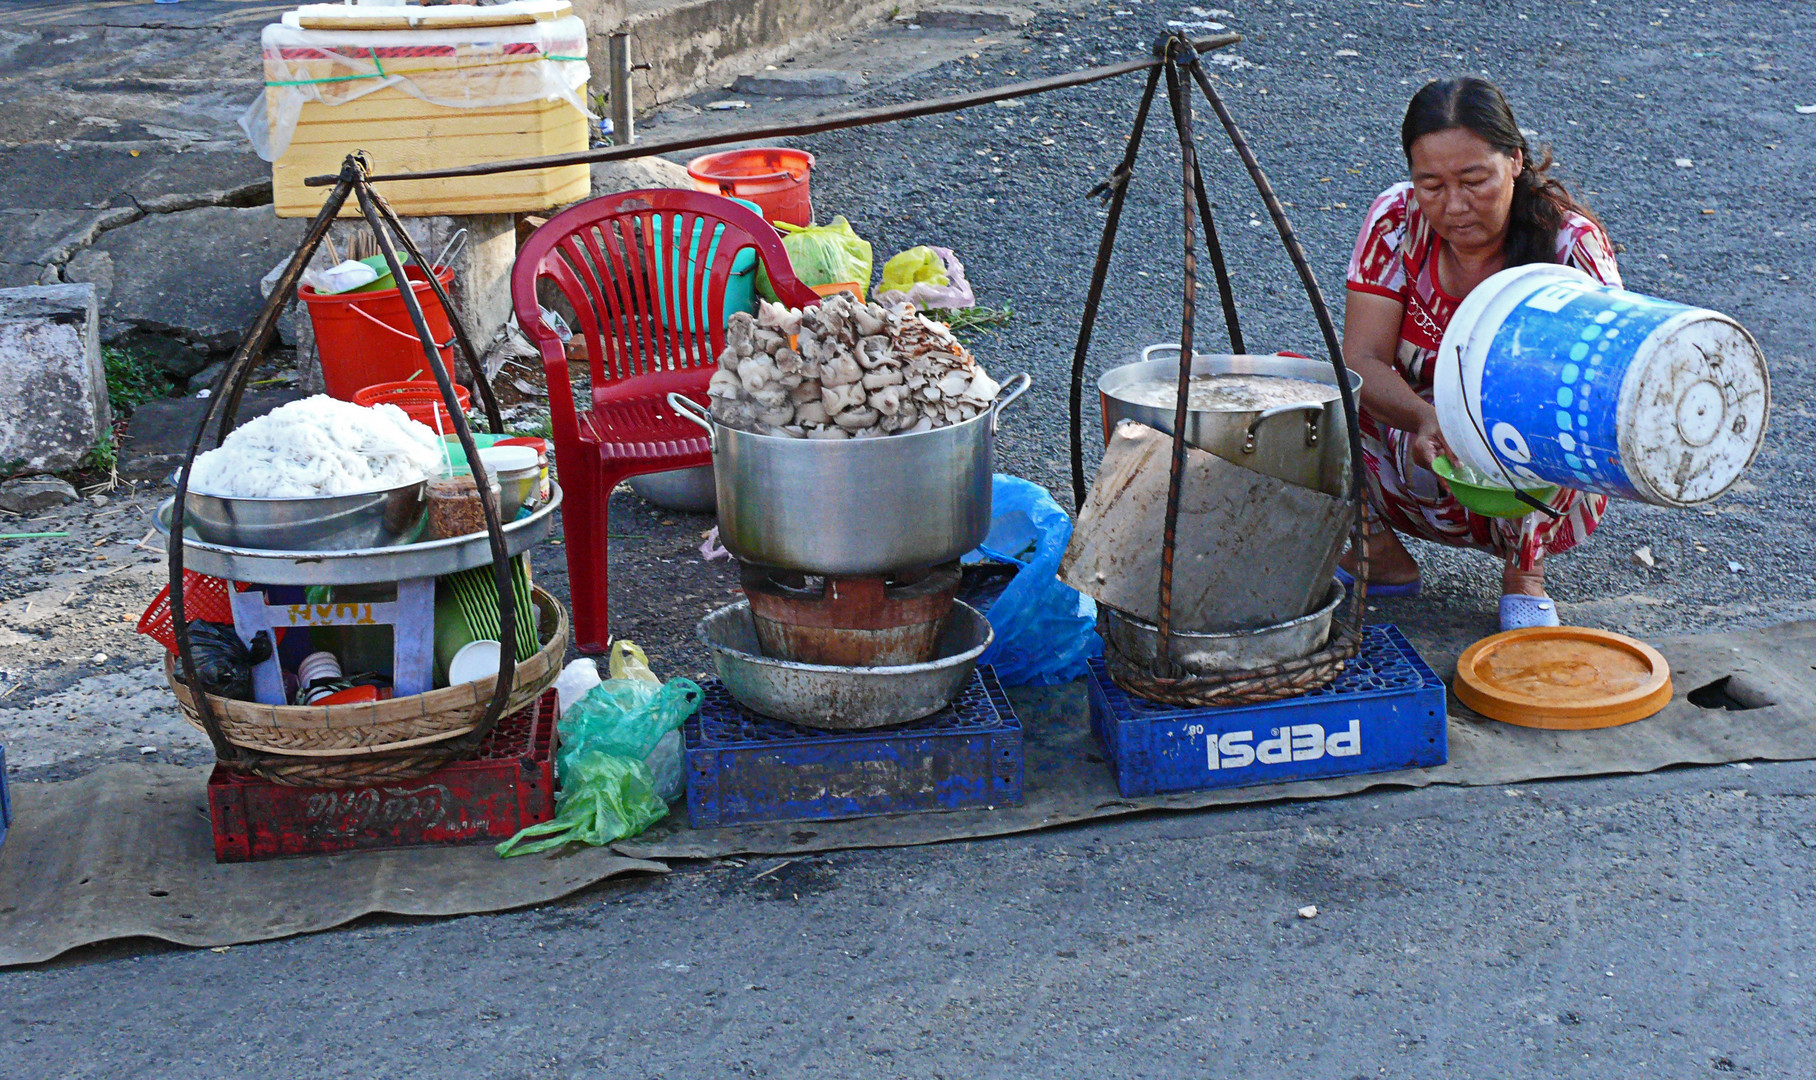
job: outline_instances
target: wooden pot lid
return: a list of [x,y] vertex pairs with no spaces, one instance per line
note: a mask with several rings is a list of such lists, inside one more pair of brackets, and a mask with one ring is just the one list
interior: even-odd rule
[[1557,730],[1586,730],[1617,726],[1649,717],[1663,708],[1673,697],[1669,666],[1659,651],[1637,640],[1607,631],[1576,627],[1534,627],[1498,633],[1473,644],[1459,656],[1453,690],[1463,703],[1486,717],[1521,726]]

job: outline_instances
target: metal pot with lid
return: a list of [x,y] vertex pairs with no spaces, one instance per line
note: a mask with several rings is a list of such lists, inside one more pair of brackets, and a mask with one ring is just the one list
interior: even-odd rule
[[[1246,379],[1244,388],[1270,391],[1262,394],[1210,394],[1198,402],[1189,397],[1186,442],[1227,461],[1275,478],[1341,498],[1350,494],[1350,454],[1341,398],[1330,363],[1285,355],[1195,355],[1191,366],[1194,383],[1220,376],[1260,376],[1283,381],[1280,389]],[[1179,345],[1158,343],[1142,350],[1141,358],[1106,371],[1098,380],[1106,443],[1116,424],[1129,419],[1172,435],[1175,410]],[[1272,401],[1279,396],[1292,397],[1292,388],[1284,379],[1316,384],[1325,389],[1299,400]],[[1361,376],[1348,371],[1352,391],[1360,392]],[[1166,358],[1154,359],[1156,353],[1170,353]]]
[[786,570],[829,575],[874,575],[905,568],[937,565],[957,559],[983,542],[990,524],[994,442],[1000,411],[1027,390],[1031,379],[1025,373],[1008,380],[993,402],[972,420],[923,432],[866,439],[816,440],[752,433],[717,422],[706,408],[676,393],[668,396],[671,407],[712,434],[720,541],[739,561]]

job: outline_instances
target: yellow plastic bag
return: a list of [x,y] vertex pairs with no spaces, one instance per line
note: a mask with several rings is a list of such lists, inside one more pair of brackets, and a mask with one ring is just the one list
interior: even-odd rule
[[608,660],[608,671],[610,679],[630,679],[659,685],[661,681],[649,667],[646,653],[632,641],[620,639],[613,643]]
[[[783,233],[782,241],[795,276],[804,284],[811,286],[852,283],[857,285],[860,297],[867,293],[873,270],[872,244],[858,236],[844,216],[837,216],[829,225],[804,227],[785,223],[775,223]],[[760,295],[772,301],[779,300],[765,270],[760,266],[756,286]]]
[[892,256],[885,264],[877,293],[878,303],[891,304],[907,301],[922,309],[962,310],[977,305],[975,294],[964,273],[964,267],[951,249],[923,244]]
[[926,283],[942,287],[949,283],[943,262],[932,247],[923,245],[908,249],[893,256],[884,265],[878,290],[908,292],[915,284]]

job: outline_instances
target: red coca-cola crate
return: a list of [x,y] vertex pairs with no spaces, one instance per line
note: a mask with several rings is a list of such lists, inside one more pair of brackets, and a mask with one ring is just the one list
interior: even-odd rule
[[406,847],[454,845],[501,841],[530,825],[553,818],[555,783],[553,759],[558,704],[552,689],[534,705],[502,719],[473,757],[407,783],[329,789],[283,786],[219,766],[212,773],[208,788],[217,862],[244,862],[283,856]]

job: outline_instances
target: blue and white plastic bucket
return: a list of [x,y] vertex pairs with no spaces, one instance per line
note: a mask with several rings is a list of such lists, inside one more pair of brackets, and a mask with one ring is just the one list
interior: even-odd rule
[[1764,354],[1748,332],[1728,316],[1603,285],[1576,268],[1554,264],[1532,264],[1498,272],[1476,287],[1459,307],[1443,336],[1435,374],[1434,401],[1445,438],[1455,455],[1482,473],[1512,483],[1544,483],[1669,506],[1688,506],[1712,500],[1732,485],[1755,457],[1763,441],[1771,398]]

